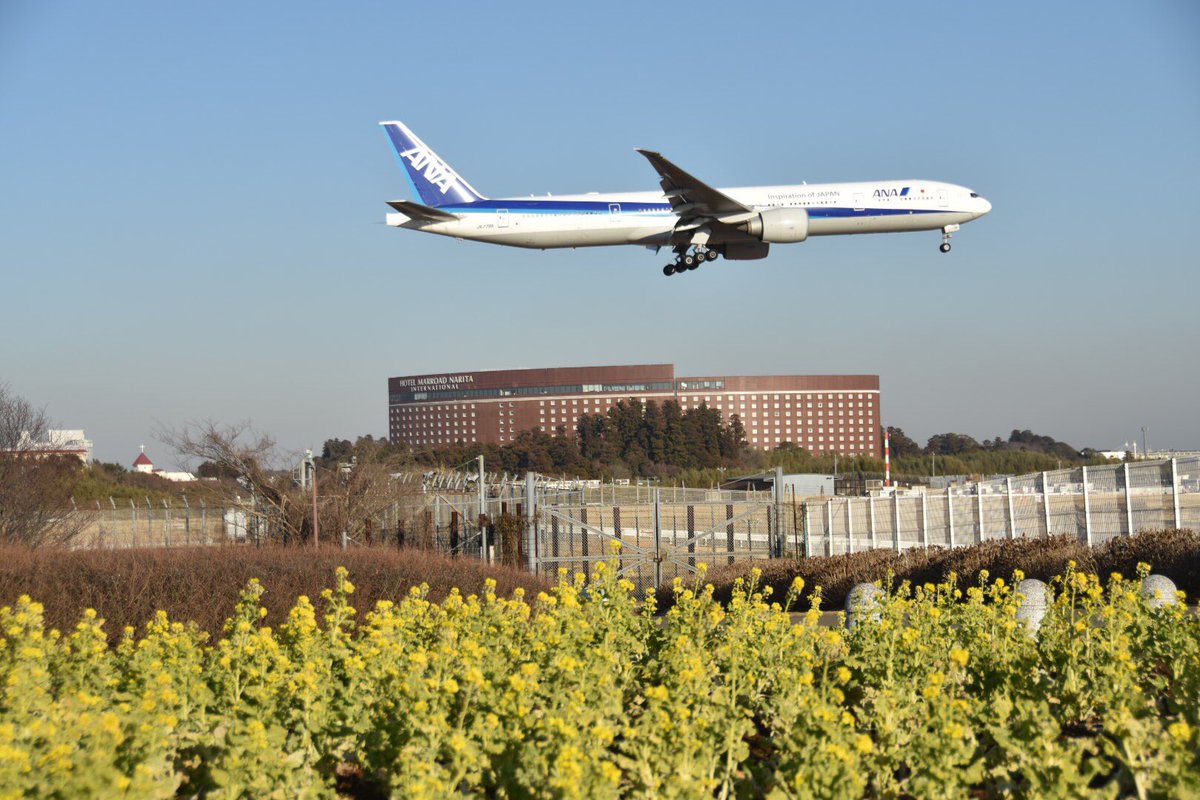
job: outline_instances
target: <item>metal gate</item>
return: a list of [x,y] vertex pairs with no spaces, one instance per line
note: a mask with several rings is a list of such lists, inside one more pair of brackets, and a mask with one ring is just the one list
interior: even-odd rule
[[[619,574],[635,583],[639,591],[700,572],[697,564],[706,563],[712,568],[739,560],[781,556],[786,535],[779,503],[770,493],[713,492],[700,498],[665,498],[662,491],[654,490],[645,502],[604,504],[576,499],[572,502],[538,503],[533,562],[537,571],[554,575],[561,569],[590,575],[596,563],[616,558]],[[614,543],[620,543],[619,552],[615,552]]]

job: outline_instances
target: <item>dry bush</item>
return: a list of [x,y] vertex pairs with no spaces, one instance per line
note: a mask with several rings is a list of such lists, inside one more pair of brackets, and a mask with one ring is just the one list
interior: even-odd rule
[[1155,572],[1169,577],[1193,599],[1200,595],[1200,535],[1189,529],[1167,529],[1143,532],[1133,537],[1112,538],[1096,551],[1096,557],[1102,576],[1117,572],[1127,577],[1134,575],[1139,561],[1150,564]]
[[24,593],[45,604],[47,625],[61,629],[71,629],[85,608],[94,608],[107,620],[106,629],[114,639],[126,625],[140,627],[161,608],[173,619],[193,622],[216,637],[249,579],[258,578],[266,589],[262,602],[268,610],[267,624],[279,625],[299,595],[308,595],[318,606],[321,589],[333,586],[336,566],[346,566],[355,585],[354,604],[363,615],[380,600],[398,601],[413,587],[427,582],[432,600],[445,597],[454,586],[465,594],[481,592],[488,577],[496,579],[498,593],[505,597],[520,586],[531,596],[550,585],[546,579],[512,568],[484,565],[468,559],[452,559],[430,552],[373,548],[353,549],[226,546],[222,547],[80,551],[0,547],[0,605],[10,605]]
[[[903,551],[876,550],[848,555],[764,561],[741,561],[715,570],[707,576],[721,602],[729,601],[736,578],[746,578],[755,566],[762,570],[759,584],[771,586],[775,597],[782,600],[797,575],[805,580],[805,592],[797,608],[807,608],[814,587],[822,586],[823,608],[840,610],[850,589],[857,583],[886,580],[890,572],[896,584],[906,580],[916,584],[937,583],[954,571],[960,586],[977,584],[981,571],[1008,580],[1018,568],[1028,577],[1047,580],[1066,571],[1068,562],[1074,561],[1078,570],[1097,573],[1106,579],[1113,570],[1132,577],[1139,562],[1149,563],[1155,572],[1170,577],[1193,598],[1200,592],[1200,536],[1190,531],[1169,530],[1148,532],[1110,540],[1105,545],[1091,549],[1072,536],[1058,536],[1045,539],[994,540],[954,550],[936,547]],[[658,593],[659,608],[667,609],[673,601],[670,587],[660,587]]]

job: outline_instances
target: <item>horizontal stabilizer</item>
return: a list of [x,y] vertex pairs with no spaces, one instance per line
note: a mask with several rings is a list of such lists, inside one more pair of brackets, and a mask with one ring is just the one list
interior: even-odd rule
[[414,202],[401,200],[388,201],[387,205],[396,210],[415,220],[426,222],[443,222],[454,221],[458,219],[456,215],[442,210]]

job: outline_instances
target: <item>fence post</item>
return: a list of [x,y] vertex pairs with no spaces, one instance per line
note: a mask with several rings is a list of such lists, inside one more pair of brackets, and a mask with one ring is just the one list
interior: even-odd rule
[[164,510],[164,540],[165,546],[170,547],[170,508],[165,497],[162,501]]
[[873,495],[868,497],[869,531],[870,545],[871,549],[876,549],[877,545],[875,507],[875,498]]
[[1130,478],[1129,462],[1123,463],[1123,485],[1125,498],[1126,514],[1126,535],[1130,537],[1133,533],[1132,508],[1132,497],[1129,476]]
[[97,547],[103,550],[104,532],[104,528],[102,516],[102,511],[100,502],[97,498],[96,503],[97,516],[96,514],[98,537]]
[[900,552],[900,524],[899,497],[897,493],[893,492],[893,547],[896,552]]
[[187,545],[191,546],[190,527],[190,506],[187,499],[186,494],[182,494],[182,499],[185,511],[185,540]]
[[847,548],[846,553],[853,554],[853,519],[852,512],[853,498],[846,498],[846,515],[847,537]]
[[1181,528],[1181,514],[1179,484],[1177,461],[1176,457],[1170,460],[1171,465],[1172,497],[1173,501],[1174,527],[1177,529]]
[[661,490],[657,488],[653,490],[653,530],[655,586],[661,586],[663,581],[662,570],[661,539],[662,528],[661,501]]
[[927,502],[927,494],[921,493],[921,527],[923,548],[927,550],[929,546],[928,527]]
[[110,494],[109,499],[112,523],[110,534],[110,549],[115,548],[116,546],[117,520],[116,507],[115,501]]
[[202,498],[201,503],[201,524],[203,532],[205,544],[211,544],[211,538],[207,523],[207,509],[206,504]]
[[775,472],[773,503],[775,508],[774,519],[774,541],[772,555],[776,557],[783,557],[783,510],[784,501],[783,466],[777,466]]
[[131,533],[130,542],[130,547],[136,547],[137,538],[137,506],[134,500],[131,498],[129,500],[132,512],[132,520],[130,532]]
[[526,476],[524,508],[526,519],[526,559],[527,567],[530,572],[537,572],[537,556],[536,549],[537,545],[535,513],[536,487],[536,477],[534,473],[528,471]]
[[147,495],[145,498],[147,505],[147,540],[148,546],[153,546],[153,522],[152,515],[153,507],[150,500]]
[[950,549],[955,548],[954,531],[953,506],[952,498],[953,494],[952,487],[948,485],[946,491],[946,504],[948,532],[948,544]]
[[811,505],[809,501],[802,502],[802,515],[804,527],[804,549],[806,558],[811,557]]
[[1044,470],[1041,474],[1042,492],[1045,534],[1048,539],[1051,534],[1051,523],[1050,506],[1048,482],[1048,474]]
[[826,555],[831,557],[834,553],[833,540],[833,524],[832,497],[826,501]]
[[976,483],[976,509],[979,520],[979,542],[983,543],[983,482]]
[[1092,529],[1091,520],[1090,497],[1087,466],[1082,466],[1082,480],[1084,507],[1085,523],[1085,542],[1090,547],[1092,543]]
[[1010,539],[1015,538],[1015,521],[1012,494],[1011,478],[1005,478],[1005,491],[1007,504],[1008,524],[1008,533]]

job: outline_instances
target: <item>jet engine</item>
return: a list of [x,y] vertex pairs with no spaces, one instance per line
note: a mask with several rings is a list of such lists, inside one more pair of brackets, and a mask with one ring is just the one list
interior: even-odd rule
[[795,243],[804,241],[808,236],[808,214],[804,208],[792,207],[766,209],[742,225],[742,230],[765,243]]

